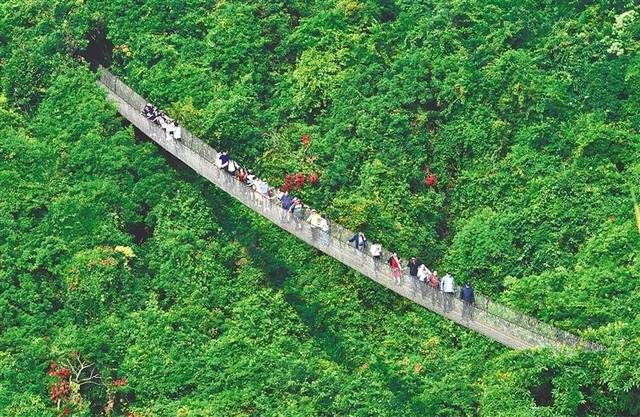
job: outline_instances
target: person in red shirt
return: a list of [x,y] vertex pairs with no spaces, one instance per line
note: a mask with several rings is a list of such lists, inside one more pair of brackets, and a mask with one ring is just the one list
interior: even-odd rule
[[400,259],[397,254],[397,253],[394,252],[390,258],[388,259],[388,263],[391,269],[392,276],[395,278],[397,286],[398,285],[400,285],[401,281],[401,277],[402,269],[400,261]]
[[433,271],[429,277],[427,283],[429,285],[431,294],[431,299],[432,305],[440,305],[440,279],[438,275],[437,271]]

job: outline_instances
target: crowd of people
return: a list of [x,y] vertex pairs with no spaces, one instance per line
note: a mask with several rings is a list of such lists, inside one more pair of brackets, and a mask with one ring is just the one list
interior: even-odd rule
[[[276,186],[271,186],[267,181],[256,176],[251,169],[244,169],[224,151],[219,153],[215,163],[217,167],[251,190],[255,205],[268,212],[272,206],[281,207],[279,219],[284,221],[293,218],[296,229],[302,229],[305,209],[311,210],[306,221],[310,226],[313,240],[319,239],[325,247],[330,246],[330,227],[327,217],[304,205],[299,197],[291,196],[288,191]],[[445,313],[451,313],[456,292],[456,282],[449,271],[441,278],[436,270],[432,271],[423,263],[419,262],[415,257],[411,257],[407,264],[408,276],[411,281],[414,294],[420,289],[423,298],[430,292],[432,305],[441,307]],[[178,140],[183,136],[178,122],[168,117],[165,112],[148,103],[143,107],[142,114],[165,131],[168,137]],[[473,320],[474,290],[467,281],[459,290],[459,297],[462,302],[462,318],[468,320]],[[397,286],[401,285],[403,278],[403,266],[398,254],[394,252],[386,261]],[[374,272],[379,272],[383,250],[380,243],[374,243],[368,248],[373,261]],[[367,246],[367,240],[363,232],[358,232],[348,240],[358,250],[364,253]]]
[[257,177],[251,169],[246,169],[241,166],[228,155],[228,153],[223,151],[218,154],[215,165],[222,170],[245,186],[253,191],[253,195],[254,203],[267,212],[274,206],[281,208],[279,218],[284,221],[290,218],[294,220],[296,229],[302,229],[303,225],[305,210],[310,210],[310,213],[306,220],[310,225],[313,238],[316,239],[320,238],[321,242],[326,246],[330,246],[329,229],[329,223],[327,217],[323,215],[303,204],[300,198],[292,195],[286,190],[284,190],[280,187],[270,185],[267,180]]
[[[414,295],[419,289],[423,298],[430,292],[432,305],[441,307],[444,312],[448,313],[453,311],[453,302],[456,292],[456,284],[452,274],[448,272],[441,278],[436,270],[432,271],[423,263],[419,262],[415,257],[411,257],[407,264],[408,276],[411,282]],[[473,320],[473,306],[475,302],[474,289],[467,281],[459,290],[459,297],[462,302],[462,318],[466,320]],[[387,263],[396,284],[401,285],[404,278],[402,262],[397,253],[393,252],[387,259]],[[373,260],[373,267],[375,272],[379,272],[382,255],[382,247],[380,243],[374,243],[369,248],[369,252]],[[367,240],[363,232],[358,232],[348,240],[358,250],[364,252],[367,245]]]
[[147,103],[142,110],[142,114],[149,120],[161,127],[162,130],[166,133],[168,137],[177,140],[182,140],[182,128],[177,121],[168,117],[164,111],[149,103]]

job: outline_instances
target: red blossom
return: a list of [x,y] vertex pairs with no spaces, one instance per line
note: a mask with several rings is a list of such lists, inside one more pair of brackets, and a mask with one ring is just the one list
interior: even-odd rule
[[48,370],[48,375],[52,376],[53,377],[59,377],[65,379],[69,378],[71,374],[71,372],[68,368],[64,367],[59,367],[59,366],[54,360],[50,365],[49,369]]
[[428,174],[425,178],[424,182],[426,186],[433,187],[437,185],[437,178],[435,174]]
[[69,381],[63,380],[50,387],[50,399],[53,401],[57,401],[61,399],[67,400],[69,398],[70,390]]
[[301,173],[297,173],[295,176],[294,183],[297,188],[301,188],[305,185],[306,179],[306,178],[305,174]]
[[61,416],[68,416],[71,412],[72,411],[70,407],[68,406],[66,406],[63,410],[61,414]]
[[285,191],[298,190],[304,187],[308,181],[312,186],[317,184],[319,179],[319,175],[315,172],[309,175],[307,175],[301,172],[298,172],[294,174],[287,174],[284,179],[282,186],[280,186],[280,190],[284,192]]
[[117,380],[117,378],[113,380],[113,382],[114,386],[118,387],[119,386],[124,386],[127,384],[127,380],[126,376],[123,377]]
[[311,144],[311,139],[310,135],[307,134],[303,134],[301,138],[301,142],[305,148],[308,148]]
[[294,177],[291,175],[286,175],[282,187],[281,186],[282,191],[287,191],[291,190],[294,186]]
[[57,370],[58,366],[56,362],[54,360],[53,363],[52,361],[48,370],[48,374],[51,376],[57,376]]
[[71,374],[71,372],[68,368],[64,368],[64,367],[58,370],[57,376],[64,379],[68,378]]

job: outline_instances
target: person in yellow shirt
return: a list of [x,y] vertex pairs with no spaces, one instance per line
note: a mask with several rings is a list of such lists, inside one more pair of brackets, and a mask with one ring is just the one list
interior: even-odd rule
[[322,224],[322,218],[319,213],[318,214],[316,210],[312,210],[310,215],[307,220],[307,222],[311,225],[312,237],[315,240],[318,236],[318,232],[321,228]]

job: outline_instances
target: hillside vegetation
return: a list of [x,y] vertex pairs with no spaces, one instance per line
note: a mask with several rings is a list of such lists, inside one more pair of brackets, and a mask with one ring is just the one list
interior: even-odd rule
[[[633,193],[640,194],[640,8],[633,1],[445,0],[204,1],[200,0],[10,0],[0,3],[0,415],[32,417],[77,416],[447,416],[516,417],[640,415],[640,291],[640,219],[635,218]],[[217,149],[223,149],[276,185],[288,175],[317,173],[319,182],[296,191],[304,201],[406,257],[414,255],[440,271],[451,270],[459,281],[470,280],[478,290],[518,310],[607,346],[606,352],[556,355],[548,350],[513,352],[408,302],[314,250],[255,215],[160,150],[121,119],[95,82],[95,64],[101,63]]]

